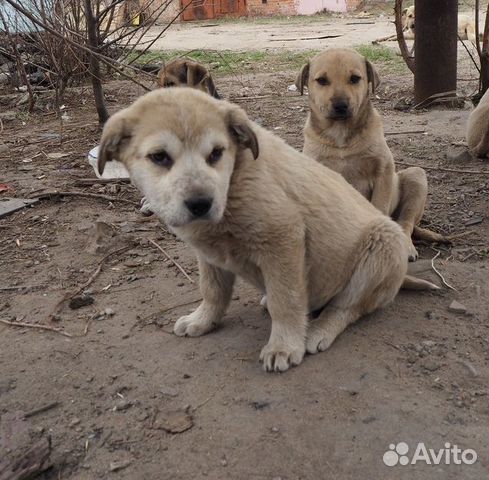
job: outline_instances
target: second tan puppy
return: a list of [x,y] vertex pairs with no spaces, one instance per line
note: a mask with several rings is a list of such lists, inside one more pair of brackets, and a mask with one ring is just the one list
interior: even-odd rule
[[374,92],[380,80],[373,65],[357,52],[345,49],[331,49],[316,56],[303,66],[296,83],[302,94],[304,87],[308,86],[310,111],[304,130],[304,153],[330,168],[342,174],[346,180],[384,214],[392,216],[399,224],[409,240],[409,260],[415,260],[418,255],[411,239],[414,227],[420,222],[424,211],[428,191],[426,174],[423,169],[416,167],[408,168],[396,174],[393,156],[385,140],[381,117],[370,101],[369,85]]
[[[467,15],[463,14],[459,14],[457,20],[458,29],[457,34],[460,40],[469,40],[476,47],[476,34],[474,21]],[[405,38],[410,39],[414,39],[415,33],[415,6],[411,6],[403,10],[402,15],[403,29]]]
[[466,138],[470,151],[475,155],[482,158],[489,156],[489,90],[487,90],[480,100],[478,105],[471,113],[468,120]]
[[205,66],[195,61],[185,58],[177,58],[165,64],[159,71],[157,75],[157,82],[159,87],[187,86],[195,88],[205,92],[216,98],[220,98],[210,73]]
[[[138,99],[132,106],[113,115],[105,125],[99,157],[99,170],[103,171],[106,161],[116,158],[124,163],[134,183],[149,200],[156,213],[173,232],[194,248],[198,258],[203,302],[194,312],[179,319],[173,330],[179,336],[201,336],[221,322],[231,299],[235,277],[240,276],[266,294],[272,321],[270,339],[259,355],[266,371],[283,371],[302,362],[305,351],[313,353],[327,349],[342,331],[361,316],[391,302],[402,285],[421,288],[438,288],[430,283],[406,276],[408,245],[399,226],[372,206],[339,175],[291,148],[280,139],[252,122],[240,107],[188,88],[158,89]],[[308,313],[323,307],[319,317],[308,325]]]

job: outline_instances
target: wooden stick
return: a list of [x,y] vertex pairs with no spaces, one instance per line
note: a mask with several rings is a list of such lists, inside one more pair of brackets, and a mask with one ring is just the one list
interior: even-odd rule
[[60,402],[56,401],[31,411],[24,414],[24,418],[29,418],[38,414],[43,413],[56,407],[60,405]]
[[82,186],[98,184],[112,184],[110,183],[119,184],[129,184],[131,179],[123,178],[106,179],[102,178],[80,178],[75,181],[75,186]]
[[43,199],[52,197],[69,196],[75,196],[92,198],[96,198],[106,200],[112,202],[117,202],[129,204],[134,206],[139,207],[139,203],[128,199],[110,196],[106,195],[87,192],[61,191],[51,191],[35,195],[31,198],[36,198]]
[[0,322],[6,325],[25,328],[29,328],[46,330],[58,333],[64,336],[72,338],[72,335],[66,332],[65,332],[58,328],[45,325],[41,325],[25,323],[21,322],[13,322],[2,319],[0,319]]
[[473,174],[482,175],[488,175],[489,171],[480,171],[457,169],[453,169],[433,166],[419,165],[411,163],[395,161],[396,164],[401,166],[416,167],[420,167],[427,170],[436,170],[457,173]]
[[181,272],[192,284],[195,283],[193,279],[188,275],[181,265],[177,262],[159,245],[154,241],[152,239],[148,239],[150,243],[151,243],[159,250],[164,254],[166,258],[172,262]]
[[423,134],[427,133],[426,130],[412,130],[410,131],[389,132],[385,132],[385,136],[399,135],[408,134]]

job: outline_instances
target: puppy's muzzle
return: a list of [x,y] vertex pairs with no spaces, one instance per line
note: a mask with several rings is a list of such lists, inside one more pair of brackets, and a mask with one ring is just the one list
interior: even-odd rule
[[192,215],[195,218],[200,218],[206,215],[210,210],[212,206],[213,202],[213,198],[203,197],[194,197],[183,201],[187,209]]
[[351,117],[351,112],[349,106],[347,102],[343,100],[337,100],[332,102],[332,106],[330,112],[330,118],[334,120],[345,120]]

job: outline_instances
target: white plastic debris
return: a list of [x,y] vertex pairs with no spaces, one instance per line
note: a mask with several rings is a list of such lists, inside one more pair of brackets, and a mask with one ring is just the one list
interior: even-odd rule
[[292,84],[288,86],[288,91],[295,92],[297,91],[297,86],[294,84]]
[[101,176],[98,172],[97,161],[98,157],[99,145],[91,150],[88,154],[88,161],[94,170],[95,173],[98,178],[111,179],[121,178],[124,179],[129,179],[129,174],[123,164],[117,161],[111,161],[106,163],[103,174]]

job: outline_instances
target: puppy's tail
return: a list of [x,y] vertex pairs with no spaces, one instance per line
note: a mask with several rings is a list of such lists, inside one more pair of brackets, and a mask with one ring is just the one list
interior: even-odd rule
[[413,237],[417,240],[419,240],[431,243],[449,244],[453,242],[452,241],[470,234],[474,232],[468,231],[458,234],[448,235],[448,236],[437,233],[425,228],[418,226],[414,226],[413,233]]
[[406,275],[401,286],[401,289],[416,290],[420,291],[427,290],[440,290],[440,287],[428,281],[420,279],[411,275]]

